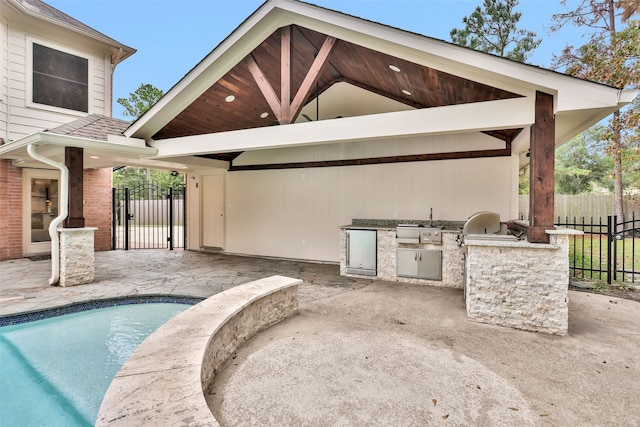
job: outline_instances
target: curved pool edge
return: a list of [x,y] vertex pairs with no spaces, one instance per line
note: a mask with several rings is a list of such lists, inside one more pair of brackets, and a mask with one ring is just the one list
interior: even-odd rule
[[0,327],[15,325],[50,318],[96,309],[112,307],[120,305],[155,303],[174,303],[192,305],[198,304],[206,298],[183,295],[155,294],[146,294],[144,295],[133,295],[103,298],[74,302],[58,306],[4,315],[0,315]]
[[166,323],[143,341],[121,368],[108,389],[99,411],[96,426],[164,425],[205,426],[219,425],[207,403],[204,393],[211,385],[220,366],[244,343],[255,334],[296,313],[298,304],[297,292],[302,280],[279,276],[272,276],[233,288],[213,296],[189,308]]

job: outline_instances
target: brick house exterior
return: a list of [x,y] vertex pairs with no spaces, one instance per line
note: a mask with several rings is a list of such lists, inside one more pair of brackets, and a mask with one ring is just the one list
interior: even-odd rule
[[[49,252],[48,226],[57,211],[57,207],[51,208],[59,194],[60,170],[33,160],[27,153],[26,145],[42,146],[40,154],[60,164],[65,164],[64,147],[95,147],[110,143],[109,138],[120,136],[130,123],[112,118],[112,83],[115,67],[136,51],[89,27],[40,0],[0,0],[0,54],[0,187],[0,260],[15,259],[33,254]],[[83,197],[83,214],[85,227],[97,227],[94,237],[95,250],[109,250],[111,246],[111,197],[112,167],[121,165],[103,157],[99,162],[97,152],[89,152],[84,148]],[[45,198],[38,199],[33,186],[40,179],[49,180]],[[53,195],[52,201],[47,199],[51,191]],[[18,146],[16,153],[10,151]]]
[[22,248],[22,170],[12,164],[7,160],[0,160],[0,260],[13,259],[23,257]]

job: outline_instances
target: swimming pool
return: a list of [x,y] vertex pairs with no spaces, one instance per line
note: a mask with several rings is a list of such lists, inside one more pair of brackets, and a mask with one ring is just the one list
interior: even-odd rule
[[128,357],[145,338],[168,320],[189,307],[183,303],[152,303],[148,304],[130,304],[98,309],[9,326],[0,327],[0,425],[92,426],[95,422],[101,401],[112,380]]

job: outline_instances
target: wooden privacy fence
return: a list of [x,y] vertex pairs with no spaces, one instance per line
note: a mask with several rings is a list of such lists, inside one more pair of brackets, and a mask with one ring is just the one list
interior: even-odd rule
[[[610,215],[614,215],[614,199],[613,195],[562,195],[556,194],[554,197],[554,217],[557,218],[605,218]],[[625,217],[631,218],[634,213],[636,218],[640,218],[640,193],[624,197]],[[529,195],[519,195],[519,219],[529,219]]]

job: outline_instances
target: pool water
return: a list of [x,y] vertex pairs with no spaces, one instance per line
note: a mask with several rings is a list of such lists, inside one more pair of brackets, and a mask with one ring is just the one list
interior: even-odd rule
[[123,305],[61,316],[12,326],[0,327],[0,426],[91,426],[95,423],[101,402],[112,380],[128,357],[147,336],[168,320],[189,307],[185,304],[167,303]]

